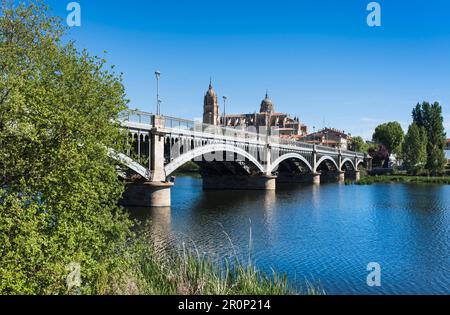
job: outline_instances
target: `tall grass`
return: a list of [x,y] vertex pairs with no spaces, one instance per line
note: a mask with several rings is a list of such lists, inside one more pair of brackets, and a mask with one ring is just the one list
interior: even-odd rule
[[152,254],[143,256],[141,262],[142,271],[147,287],[147,293],[152,294],[158,294],[201,295],[238,295],[242,294],[251,295],[273,295],[292,294],[295,292],[289,289],[286,276],[280,277],[275,273],[270,277],[258,271],[255,267],[250,265],[245,266],[237,262],[232,263],[225,261],[225,267],[220,267],[205,256],[200,256],[193,252],[186,252],[182,254],[171,253],[169,257],[163,258],[155,252]]
[[[139,290],[140,294],[165,295],[278,295],[301,294],[324,294],[324,291],[305,281],[305,292],[296,292],[288,283],[287,276],[278,274],[274,271],[270,274],[260,272],[252,263],[250,253],[248,263],[244,263],[237,256],[233,245],[234,259],[222,259],[222,263],[213,261],[207,254],[200,254],[197,249],[188,249],[183,245],[179,250],[158,250],[148,241],[149,235],[145,233],[140,238],[137,248],[135,258],[136,273],[140,273]],[[250,231],[249,251],[251,248],[251,229]]]

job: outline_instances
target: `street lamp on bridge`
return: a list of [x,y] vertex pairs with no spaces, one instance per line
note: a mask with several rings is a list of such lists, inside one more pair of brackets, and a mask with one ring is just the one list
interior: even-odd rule
[[224,107],[223,114],[223,125],[226,126],[226,106],[227,96],[223,96]]
[[315,146],[316,142],[316,128],[317,127],[313,126],[313,143]]
[[155,73],[157,84],[157,89],[156,110],[156,114],[159,115],[160,115],[160,109],[161,101],[159,97],[159,80],[161,75],[160,71],[156,70]]

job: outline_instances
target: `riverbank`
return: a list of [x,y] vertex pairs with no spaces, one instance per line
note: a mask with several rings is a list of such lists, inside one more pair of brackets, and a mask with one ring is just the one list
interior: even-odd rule
[[[445,185],[450,184],[450,176],[435,177],[431,176],[420,176],[398,175],[377,175],[373,176],[368,176],[362,177],[360,181],[353,183],[359,185],[369,185],[377,183],[407,183],[428,184],[443,184]],[[354,182],[345,182],[350,184]]]
[[[279,276],[274,273],[272,277],[260,272],[253,265],[245,266],[240,263],[231,264],[225,261],[225,266],[222,270],[216,263],[211,262],[208,258],[197,253],[186,253],[165,255],[155,252],[151,254],[142,256],[141,264],[143,277],[145,281],[144,292],[139,292],[143,294],[160,295],[281,295],[294,294],[295,292],[289,288],[286,276]],[[311,290],[307,294],[313,294],[317,291]]]
[[183,295],[291,295],[295,294],[324,295],[324,291],[306,282],[305,292],[297,292],[288,285],[287,275],[279,275],[275,271],[270,275],[260,272],[250,260],[246,265],[237,259],[231,261],[225,260],[221,263],[213,262],[206,254],[201,254],[196,250],[188,250],[184,247],[180,250],[157,250],[154,246],[145,241],[141,238],[137,241],[134,253],[134,266],[138,268],[137,272],[140,276],[138,281],[132,280],[120,290],[112,293],[118,294]]

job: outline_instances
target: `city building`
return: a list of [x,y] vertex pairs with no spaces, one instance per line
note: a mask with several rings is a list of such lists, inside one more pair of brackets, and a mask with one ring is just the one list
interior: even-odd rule
[[302,141],[313,144],[323,145],[332,147],[339,148],[346,150],[349,149],[351,142],[351,136],[343,131],[338,130],[333,128],[325,128],[319,131],[309,134],[300,138],[299,140]]
[[204,100],[204,105],[203,122],[207,124],[227,126],[228,127],[246,127],[253,126],[257,128],[270,126],[273,133],[285,138],[296,138],[307,134],[307,126],[299,122],[299,117],[291,117],[289,114],[276,112],[272,101],[269,97],[267,92],[261,103],[259,112],[244,114],[232,114],[220,115],[217,95],[210,82],[208,90],[205,95]]

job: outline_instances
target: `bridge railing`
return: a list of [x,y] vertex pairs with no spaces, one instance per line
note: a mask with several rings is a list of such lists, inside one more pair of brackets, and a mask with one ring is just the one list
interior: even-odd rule
[[163,116],[164,128],[171,129],[177,129],[188,130],[192,131],[195,130],[196,124],[196,122],[191,120],[182,119],[168,116]]
[[131,122],[137,123],[146,124],[153,126],[154,124],[154,115],[151,113],[144,112],[137,110],[124,110],[126,111],[122,111],[119,115],[119,121],[124,122],[126,121]]
[[316,145],[316,150],[322,151],[330,153],[335,154],[339,152],[339,149],[338,148],[330,147],[331,146]]
[[[204,133],[212,135],[220,135],[242,139],[248,139],[267,142],[267,134],[264,127],[261,133],[252,126],[248,127],[233,127],[235,128],[213,125],[209,124],[205,124],[200,121],[177,118],[169,116],[157,116],[151,113],[135,110],[126,110],[119,114],[119,120],[123,122],[125,121],[149,125],[149,127],[160,127],[168,129]],[[311,150],[315,148],[314,144],[295,140],[285,139],[275,135],[269,136],[269,141],[273,143]],[[315,145],[317,150],[334,154],[338,153],[339,149],[331,147],[319,145]],[[346,155],[355,155],[361,158],[365,158],[365,154],[358,152],[347,150],[341,150],[342,153]]]
[[301,148],[309,150],[313,150],[314,146],[315,145],[305,142],[287,139],[284,139],[280,137],[276,136],[272,136],[271,135],[270,140],[273,143],[277,143],[283,145],[292,146],[297,148]]
[[207,134],[214,135],[220,135],[232,137],[236,138],[247,139],[262,140],[263,135],[252,130],[248,130],[247,128],[233,128],[214,125],[209,124],[205,124],[200,121],[180,119],[178,118],[166,116],[162,116],[162,120],[164,121],[164,128],[178,130],[185,130]]

